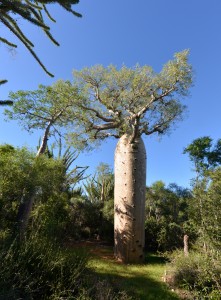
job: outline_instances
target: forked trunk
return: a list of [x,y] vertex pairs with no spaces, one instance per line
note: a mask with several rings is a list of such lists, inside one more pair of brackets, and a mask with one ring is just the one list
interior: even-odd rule
[[120,139],[117,145],[115,153],[115,196],[114,194],[115,202],[114,226],[115,242],[115,257],[125,263],[142,263],[144,260],[144,249],[145,237],[144,233],[145,229],[144,223],[145,205],[146,177],[146,153],[144,143],[140,137],[137,138],[130,144],[130,136],[124,135]]

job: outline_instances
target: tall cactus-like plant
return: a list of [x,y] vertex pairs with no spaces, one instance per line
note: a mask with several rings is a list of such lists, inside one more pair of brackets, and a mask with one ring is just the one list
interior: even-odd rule
[[[45,13],[51,21],[56,22],[52,17],[49,12],[47,8],[47,4],[57,3],[64,9],[69,12],[78,17],[81,17],[81,15],[72,9],[72,5],[77,4],[80,0],[69,0],[65,1],[61,0],[54,1],[48,0],[41,0],[37,1],[27,0],[0,0],[0,23],[4,26],[10,30],[10,31],[26,48],[38,63],[49,76],[54,77],[54,75],[49,72],[39,58],[34,50],[34,45],[30,39],[26,35],[20,26],[20,22],[18,20],[22,19],[39,28],[43,30],[51,41],[56,45],[59,46],[59,43],[55,40],[50,31],[50,27],[46,24],[44,18],[43,13]],[[12,48],[17,48],[17,44],[0,35],[0,42]]]
[[144,210],[146,175],[146,158],[145,147],[141,137],[143,134],[150,135],[154,133],[165,134],[177,120],[182,119],[182,113],[185,107],[179,100],[182,96],[187,96],[189,88],[192,83],[192,69],[188,62],[188,51],[185,51],[175,54],[174,58],[165,65],[160,73],[155,73],[151,67],[138,65],[131,69],[124,66],[119,70],[113,66],[106,67],[98,66],[74,72],[74,84],[81,95],[81,101],[77,102],[80,118],[74,122],[76,130],[69,137],[75,142],[80,140],[83,144],[101,140],[111,136],[119,139],[115,154],[115,256],[123,262],[132,263],[144,262]]

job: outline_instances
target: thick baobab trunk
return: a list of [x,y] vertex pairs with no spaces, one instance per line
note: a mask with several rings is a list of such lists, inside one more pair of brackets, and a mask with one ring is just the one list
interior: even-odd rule
[[130,137],[124,134],[120,139],[117,145],[115,153],[115,196],[114,194],[115,202],[114,226],[115,242],[115,257],[125,263],[142,263],[144,259],[145,228],[144,224],[145,204],[146,176],[146,153],[144,144],[141,138],[137,138],[130,144]]

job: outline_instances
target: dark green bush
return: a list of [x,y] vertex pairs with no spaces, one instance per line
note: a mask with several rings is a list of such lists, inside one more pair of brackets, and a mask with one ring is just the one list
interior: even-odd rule
[[111,243],[115,242],[114,241],[114,200],[112,199],[109,200],[104,203],[104,205],[102,211],[102,216],[101,233],[101,238]]
[[170,222],[164,218],[161,219],[163,220],[157,221],[154,217],[150,217],[145,220],[145,247],[147,251],[164,251],[162,252],[174,250],[178,248],[182,248],[183,246],[183,237],[184,233],[180,225],[173,222],[168,223]]
[[33,234],[23,242],[19,242],[16,238],[9,246],[2,247],[0,253],[0,299],[4,300],[31,299],[70,299],[79,293],[81,287],[81,283],[86,266],[87,260],[87,256],[84,252],[78,253],[72,250],[63,249],[53,242],[39,236],[38,234],[34,235]]
[[147,251],[156,251],[159,249],[159,245],[157,239],[157,237],[160,231],[161,226],[160,225],[154,217],[150,217],[145,220],[145,247]]

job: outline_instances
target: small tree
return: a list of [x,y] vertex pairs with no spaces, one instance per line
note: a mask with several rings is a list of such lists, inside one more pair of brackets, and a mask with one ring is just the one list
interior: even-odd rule
[[50,87],[39,85],[39,89],[35,91],[19,91],[15,93],[10,93],[9,98],[14,104],[11,109],[6,109],[5,112],[6,117],[10,120],[18,120],[21,126],[26,130],[30,132],[34,130],[43,130],[43,134],[40,146],[37,153],[37,157],[41,154],[45,153],[49,138],[53,137],[60,142],[60,138],[64,135],[65,128],[72,122],[75,117],[73,114],[73,106],[77,98],[79,97],[76,88],[74,88],[67,82],[59,81]]
[[119,71],[113,66],[106,67],[98,66],[74,72],[75,78],[74,82],[83,98],[78,103],[80,118],[75,121],[76,131],[69,136],[75,141],[82,141],[82,145],[112,136],[120,139],[117,145],[115,155],[115,256],[122,261],[134,263],[142,262],[144,258],[144,213],[146,182],[146,155],[144,143],[141,138],[142,134],[149,135],[154,133],[165,134],[174,122],[182,118],[182,113],[185,108],[178,99],[188,95],[188,90],[192,83],[192,74],[191,67],[188,63],[188,50],[175,54],[174,60],[168,62],[158,75],[148,66],[137,66],[133,69],[129,69],[124,66]]
[[221,164],[221,139],[218,139],[215,145],[213,145],[213,143],[212,138],[208,136],[203,136],[205,137],[198,138],[192,141],[192,143],[190,144],[185,148],[183,153],[189,155],[190,159],[194,164],[195,170],[197,174],[198,177],[203,175],[206,171],[214,169],[217,166]]
[[[10,98],[14,103],[14,104],[11,110],[5,110],[6,116],[10,119],[19,120],[20,124],[28,131],[32,131],[35,129],[40,129],[44,131],[41,143],[36,155],[36,163],[39,157],[46,152],[49,138],[53,136],[60,139],[65,128],[70,123],[69,118],[74,119],[72,106],[78,95],[76,89],[66,82],[57,82],[54,86],[48,87],[40,85],[38,90],[34,91],[20,91],[10,94]],[[26,229],[36,194],[36,188],[32,186],[31,188],[25,187],[23,193],[18,212],[18,221],[20,224],[20,230],[22,237]],[[64,159],[64,171],[66,172],[70,165],[77,156],[72,156],[72,154],[67,152],[67,156]],[[82,176],[85,169],[84,167],[80,172],[76,167],[73,171],[77,177],[77,175]],[[32,177],[35,170],[32,166],[29,171],[29,176]],[[66,92],[68,87],[68,96]],[[71,174],[70,179],[73,174]]]
[[220,234],[220,224],[219,209],[221,204],[220,199],[220,181],[221,149],[221,139],[218,139],[216,143],[208,136],[204,136],[196,139],[184,149],[184,153],[189,154],[190,159],[194,164],[196,173],[196,177],[193,181],[193,201],[191,207],[191,215],[197,230],[201,242],[202,242],[204,251],[215,249],[217,250],[220,246],[221,241]]
[[153,251],[170,251],[183,246],[183,235],[187,234],[194,238],[194,232],[192,231],[188,221],[188,205],[192,198],[191,192],[187,189],[181,187],[174,183],[167,186],[161,181],[157,181],[147,188],[146,197],[146,216],[145,221],[146,237],[146,249]]

